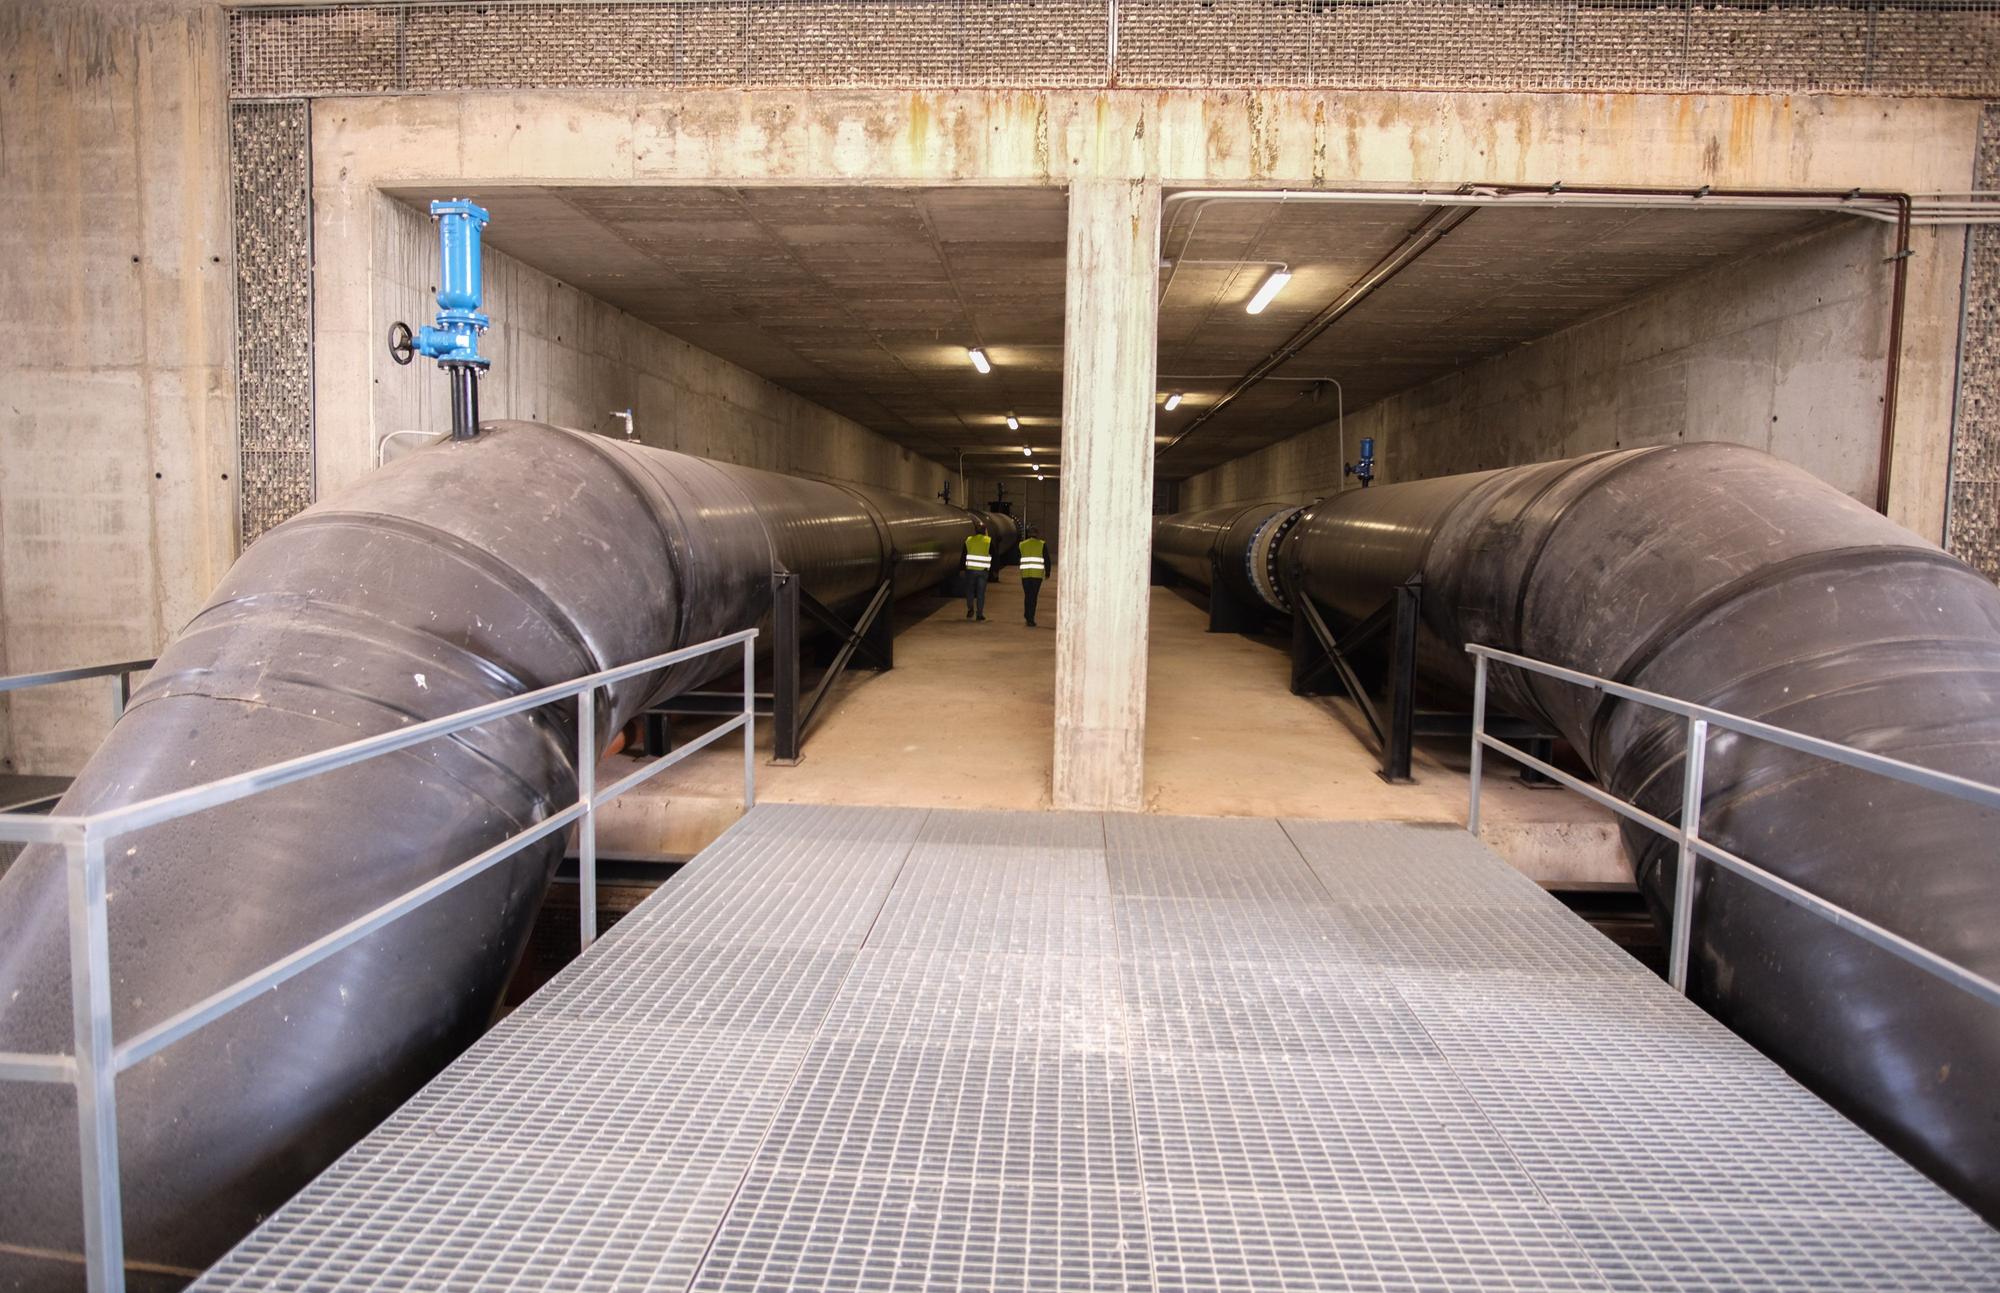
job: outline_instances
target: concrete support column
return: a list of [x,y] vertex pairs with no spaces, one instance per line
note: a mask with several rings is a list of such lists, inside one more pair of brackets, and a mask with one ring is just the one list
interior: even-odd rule
[[1061,585],[1056,664],[1053,799],[1059,809],[1136,810],[1142,807],[1147,652],[1160,188],[1153,180],[1088,178],[1073,181],[1069,195],[1061,500]]

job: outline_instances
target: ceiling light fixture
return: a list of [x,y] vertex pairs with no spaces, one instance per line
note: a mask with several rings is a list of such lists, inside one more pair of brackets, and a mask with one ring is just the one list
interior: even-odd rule
[[983,349],[975,347],[967,350],[968,357],[977,371],[982,374],[990,373],[991,365]]
[[1020,422],[1017,416],[1010,411],[1006,416],[1006,424],[1009,430],[1018,430],[1020,426]]
[[1290,280],[1292,276],[1287,267],[1281,267],[1272,271],[1246,306],[1247,313],[1254,315],[1259,314],[1266,308]]
[[1177,391],[1169,394],[1164,405],[1165,411],[1171,412],[1178,408],[1182,401],[1183,397],[1181,393]]
[[1030,447],[1023,446],[1022,451],[1023,455],[1032,457],[1032,451]]

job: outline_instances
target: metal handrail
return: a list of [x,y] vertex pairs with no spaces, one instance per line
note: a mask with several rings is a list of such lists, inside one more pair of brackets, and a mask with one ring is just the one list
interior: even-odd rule
[[[743,734],[745,810],[754,805],[755,729],[754,643],[759,630],[752,628],[512,697],[99,813],[52,816],[0,812],[0,841],[54,844],[66,850],[75,1053],[0,1052],[0,1080],[70,1084],[77,1092],[87,1280],[91,1293],[123,1293],[124,1269],[115,1093],[117,1075],[573,822],[579,830],[580,943],[587,948],[596,938],[596,810],[739,728]],[[570,698],[577,699],[578,799],[557,812],[118,1044],[112,1036],[105,841],[108,837],[174,819]],[[742,647],[742,713],[599,790],[596,694],[601,688],[736,646]],[[0,678],[0,692],[102,676],[118,676],[121,714],[131,675],[154,663],[135,661]]]
[[[1679,851],[1670,936],[1669,982],[1684,993],[1690,948],[1694,873],[1697,858],[1707,859],[1992,1005],[2000,1006],[2000,984],[1702,838],[1700,831],[1707,741],[1711,727],[1731,731],[1987,807],[2000,808],[2000,788],[1502,650],[1473,643],[1465,648],[1476,660],[1467,830],[1478,835],[1484,750],[1491,749],[1678,843]],[[1489,735],[1485,730],[1489,663],[1497,662],[1678,715],[1686,720],[1685,766],[1680,823],[1671,823]]]
[[158,662],[153,658],[149,658],[0,677],[0,694],[26,689],[100,677],[112,677],[116,680],[114,696],[114,719],[121,717],[130,699],[132,674],[149,671]]

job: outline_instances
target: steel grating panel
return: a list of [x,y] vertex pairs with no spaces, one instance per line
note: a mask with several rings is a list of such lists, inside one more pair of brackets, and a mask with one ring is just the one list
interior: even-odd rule
[[1406,1293],[1450,1293],[1471,1289],[1598,1291],[1612,1286],[1559,1218],[1533,1203],[1510,1200],[1463,1201],[1381,1193],[1190,1191],[1169,1187],[1147,1193],[1148,1217],[1155,1261],[1155,1284],[1160,1293],[1328,1289]]
[[693,1288],[714,1293],[841,1290],[1151,1290],[1145,1217],[1139,1193],[1042,1182],[884,1176],[807,1176],[759,1172],[752,1175]]
[[1304,963],[1206,962],[1151,955],[1128,957],[1122,966],[1124,1000],[1134,1044],[1159,1053],[1194,1055],[1215,1053],[1307,1056],[1338,1059],[1437,1056],[1429,1037],[1384,981],[1367,971]]
[[1407,971],[1454,972],[1478,978],[1503,965],[1513,972],[1548,976],[1653,978],[1646,968],[1550,898],[1541,909],[1508,906],[1372,904],[1341,908],[1338,917],[1352,933],[1352,955],[1367,964]]
[[1338,924],[1338,912],[1330,906],[1293,907],[1281,904],[1121,898],[1114,903],[1113,917],[1122,948],[1129,956],[1206,963],[1254,963],[1312,960],[1354,963],[1359,951],[1353,933]]
[[1537,884],[1511,867],[1492,867],[1490,851],[1457,826],[1422,824],[1285,820],[1280,826],[1336,901],[1353,904],[1524,906],[1546,909],[1552,900]]
[[1461,833],[1410,826],[760,806],[250,1238],[197,1286],[206,1289],[1295,1289],[1466,1290],[1993,1288],[2000,1270],[2000,1237]]
[[1527,1204],[1536,1198],[1534,1186],[1470,1093],[1431,1055],[1371,1056],[1359,1061],[1285,1055],[1219,1053],[1193,1056],[1163,1055],[1134,1070],[1134,1091],[1146,1185],[1208,1193],[1340,1192],[1416,1195],[1434,1199],[1509,1199]]
[[1178,898],[1205,901],[1267,901],[1291,904],[1325,902],[1327,893],[1276,822],[1262,819],[1164,818],[1122,814],[1106,817],[1105,830],[1113,893],[1122,897]]
[[1963,1211],[1944,1217],[1851,1213],[1843,1215],[1724,1206],[1711,1208],[1647,1208],[1641,1211],[1585,1212],[1563,1209],[1558,1213],[1615,1289],[1632,1293],[1702,1293],[1741,1289],[1797,1293],[1869,1293],[1913,1289],[1989,1293],[1997,1284],[1992,1230]]
[[947,1176],[1130,1188],[1138,1185],[1132,1094],[1122,1053],[1051,1048],[936,1045],[867,1039],[823,1041],[814,1047],[776,1122],[758,1165],[794,1173]]

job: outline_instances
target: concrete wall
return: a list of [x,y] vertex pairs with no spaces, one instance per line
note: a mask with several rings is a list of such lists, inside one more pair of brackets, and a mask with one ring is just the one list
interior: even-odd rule
[[[949,471],[854,423],[490,248],[485,254],[486,311],[495,321],[481,348],[495,361],[481,391],[482,417],[536,420],[623,436],[623,423],[609,411],[631,407],[639,437],[647,444],[754,467],[882,486],[921,497],[935,495]],[[373,197],[373,354],[352,359],[373,372],[372,397],[365,408],[320,407],[321,443],[362,440],[370,444],[401,429],[443,435],[450,426],[448,389],[442,375],[427,361],[400,368],[387,358],[384,338],[392,322],[426,323],[434,314],[438,248],[436,229],[427,215],[377,193]],[[418,437],[397,437],[387,456],[424,442]],[[321,489],[338,487],[322,470]]]
[[[0,674],[148,656],[189,618],[234,556],[233,266],[228,203],[224,15],[209,5],[0,5],[0,60],[7,88],[0,109],[0,650]],[[71,771],[100,739],[110,720],[109,682],[75,684],[0,703],[0,771]]]
[[[371,194],[379,187],[464,181],[467,188],[559,179],[627,185],[703,183],[1063,184],[1082,176],[1156,177],[1164,186],[1297,187],[1550,183],[1963,191],[1977,147],[1981,105],[1957,100],[1888,100],[1855,96],[1555,94],[1191,90],[1085,92],[996,89],[952,91],[781,90],[752,91],[468,93],[317,99],[313,103],[317,328],[322,345],[316,404],[324,413],[366,399],[367,374],[326,349],[330,337],[376,352],[366,262]],[[1932,535],[1943,523],[1963,240],[1948,245],[1925,233],[1911,283],[1892,515]],[[321,443],[323,474],[347,449]]]
[[[1602,315],[1346,416],[1345,461],[1355,458],[1361,436],[1375,437],[1380,481],[1406,480],[1554,459],[1605,449],[1709,439],[1747,443],[1803,466],[1862,502],[1875,503],[1890,284],[1885,257],[1895,246],[1889,226],[1848,219],[1655,291]],[[1343,487],[1340,427],[1332,422],[1191,478],[1181,486],[1182,507],[1266,498],[1306,500]],[[1946,259],[1959,232],[1918,231],[1913,274]],[[1911,386],[1922,400],[1949,386],[1927,370]],[[1905,367],[1936,364],[1950,357],[1913,344]],[[1941,536],[1941,515],[1925,531],[1933,540]]]

